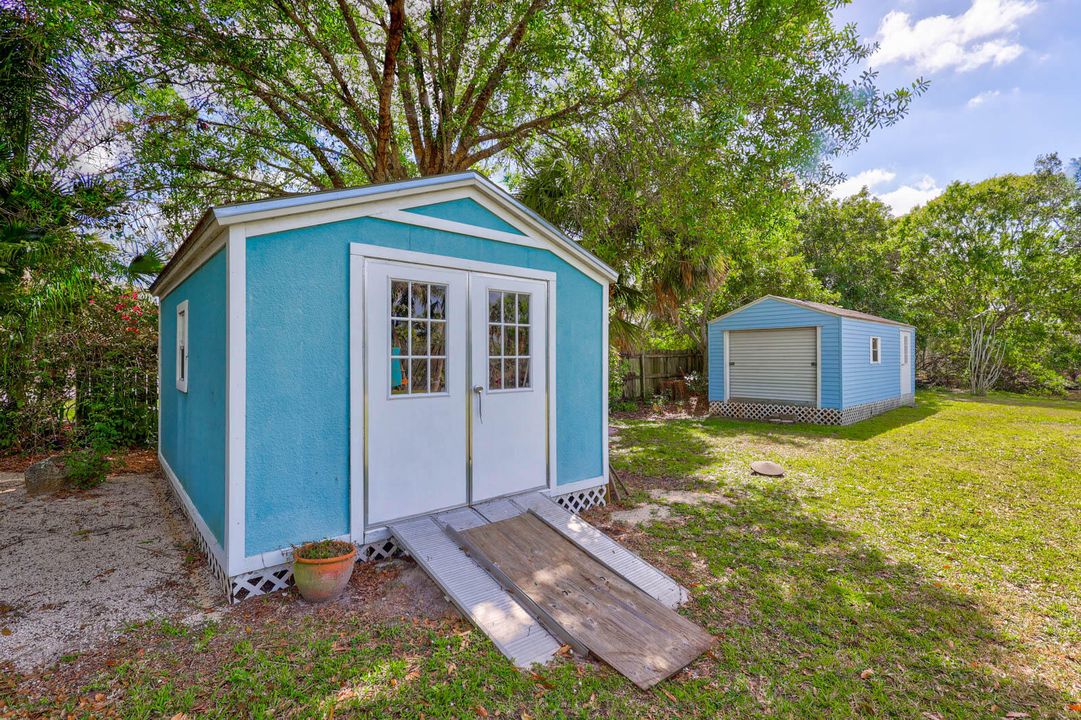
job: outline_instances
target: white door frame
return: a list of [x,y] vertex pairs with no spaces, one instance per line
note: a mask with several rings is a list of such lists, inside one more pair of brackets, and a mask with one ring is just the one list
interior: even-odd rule
[[[899,332],[899,344],[900,389],[902,395],[914,393],[912,374],[910,363],[912,363],[913,354],[913,334],[911,330],[902,328]],[[904,352],[905,348],[904,338],[907,337],[908,353]],[[906,384],[908,392],[904,392]]]
[[[556,273],[528,268],[390,248],[360,243],[350,243],[349,309],[350,442],[350,538],[357,543],[373,542],[389,535],[385,528],[367,528],[364,521],[367,478],[368,401],[366,386],[367,349],[365,339],[364,265],[367,259],[539,280],[548,283],[547,380],[546,384],[547,404],[546,432],[547,460],[547,484],[549,491],[555,488],[556,448]],[[466,392],[468,399],[462,422],[471,422],[473,393]],[[467,357],[467,378],[472,379],[472,358]],[[471,337],[471,328],[467,325],[467,338]]]

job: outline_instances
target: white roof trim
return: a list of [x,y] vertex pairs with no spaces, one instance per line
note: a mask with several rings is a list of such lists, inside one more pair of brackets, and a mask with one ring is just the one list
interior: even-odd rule
[[880,319],[864,318],[854,318],[839,312],[832,311],[824,308],[814,308],[781,296],[766,295],[709,321],[709,326],[769,299],[777,300],[808,311],[845,319],[911,328],[915,328],[912,325],[884,318]]
[[[522,232],[531,231],[591,268],[604,280],[613,281],[618,277],[617,272],[480,173],[470,172],[426,177],[410,180],[347,189],[311,193],[304,195],[268,199],[215,207],[209,210],[206,218],[211,224],[220,227],[292,215],[305,214],[349,206],[362,205],[389,198],[414,195],[419,198],[428,192],[456,187],[473,188],[515,220],[514,225],[522,225]],[[164,285],[177,268],[169,264],[151,287]]]

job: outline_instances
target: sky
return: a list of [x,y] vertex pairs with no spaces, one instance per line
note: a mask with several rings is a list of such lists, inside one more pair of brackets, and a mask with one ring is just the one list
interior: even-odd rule
[[880,44],[868,65],[879,73],[878,86],[886,90],[906,85],[921,77],[931,82],[926,93],[913,101],[909,114],[895,126],[877,130],[862,147],[832,163],[849,178],[833,189],[838,198],[856,193],[865,185],[900,215],[936,196],[953,180],[977,181],[1000,174],[1031,172],[1036,156],[1056,151],[1064,161],[1081,156],[1081,0],[856,0],[834,16],[841,23],[855,23],[862,39]]

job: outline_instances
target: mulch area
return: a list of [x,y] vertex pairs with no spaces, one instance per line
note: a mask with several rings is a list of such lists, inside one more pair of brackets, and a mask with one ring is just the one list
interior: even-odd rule
[[[156,450],[151,448],[137,448],[127,450],[109,458],[117,462],[112,474],[155,474],[159,469]],[[31,464],[62,453],[61,449],[53,452],[43,453],[17,454],[0,456],[0,472],[23,473]]]

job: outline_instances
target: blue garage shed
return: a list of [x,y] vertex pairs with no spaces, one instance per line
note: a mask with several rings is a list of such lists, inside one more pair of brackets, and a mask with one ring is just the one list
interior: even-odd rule
[[607,306],[612,270],[487,179],[470,172],[215,207],[207,211],[151,288],[161,301],[159,460],[193,523],[224,588],[233,600],[278,589],[288,583],[290,546],[321,538],[351,539],[368,559],[394,551],[388,522],[537,488],[575,511],[603,501],[607,479]]
[[915,330],[911,325],[826,304],[768,295],[715,319],[709,325],[709,395],[711,412],[723,416],[754,419],[791,418],[801,421],[829,424],[849,424],[900,406],[914,404],[914,384]]

